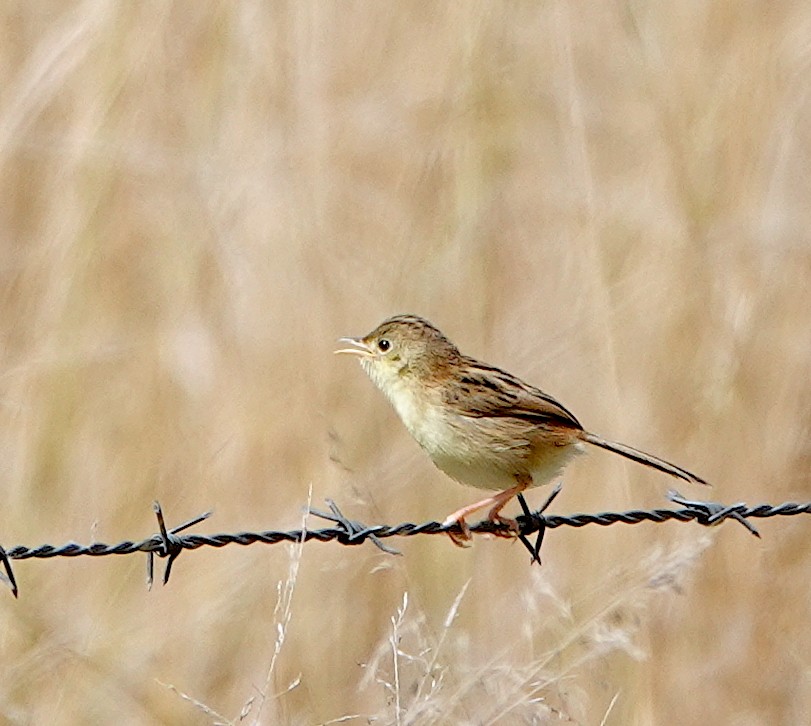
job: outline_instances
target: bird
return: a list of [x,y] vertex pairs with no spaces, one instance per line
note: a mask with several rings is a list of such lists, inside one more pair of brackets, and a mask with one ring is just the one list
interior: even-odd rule
[[389,400],[405,427],[438,469],[462,484],[496,492],[448,515],[443,522],[455,544],[465,547],[471,538],[466,519],[475,512],[489,507],[488,520],[506,526],[506,536],[516,536],[517,522],[500,514],[509,500],[531,487],[546,484],[558,477],[569,462],[589,444],[614,453],[687,482],[705,485],[709,482],[684,468],[658,457],[587,431],[570,410],[550,395],[502,369],[463,354],[435,325],[418,315],[402,314],[387,318],[366,336],[340,338],[338,342],[350,344],[334,353],[357,356],[364,371]]

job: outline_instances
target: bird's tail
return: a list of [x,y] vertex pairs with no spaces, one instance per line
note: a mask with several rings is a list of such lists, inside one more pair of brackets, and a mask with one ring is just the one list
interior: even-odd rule
[[685,469],[652,455],[622,444],[604,439],[598,435],[583,431],[581,438],[586,442],[613,452],[637,462],[657,469],[672,476],[677,477],[689,482],[705,485],[710,485],[707,481]]

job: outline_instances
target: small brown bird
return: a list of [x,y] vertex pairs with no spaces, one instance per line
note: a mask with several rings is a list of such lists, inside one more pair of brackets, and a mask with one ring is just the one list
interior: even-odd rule
[[559,475],[570,459],[588,443],[608,450],[688,482],[706,484],[705,480],[678,466],[628,446],[607,440],[585,430],[571,412],[549,395],[503,370],[464,355],[429,321],[414,315],[397,315],[385,321],[363,338],[340,338],[354,347],[335,351],[359,356],[361,365],[380,390],[388,397],[407,429],[440,470],[461,483],[498,492],[448,515],[443,524],[459,523],[463,536],[451,535],[457,545],[471,538],[464,518],[479,510],[490,506],[489,519],[517,529],[516,522],[499,514],[508,501],[529,487],[542,485]]

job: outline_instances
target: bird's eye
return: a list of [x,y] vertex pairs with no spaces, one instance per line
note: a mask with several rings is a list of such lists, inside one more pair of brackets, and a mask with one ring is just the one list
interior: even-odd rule
[[391,347],[391,342],[387,339],[380,339],[377,344],[380,351],[386,353]]

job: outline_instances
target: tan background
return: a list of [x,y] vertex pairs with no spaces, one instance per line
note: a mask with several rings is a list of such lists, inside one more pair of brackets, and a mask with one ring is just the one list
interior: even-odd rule
[[[811,224],[811,7],[801,2],[568,3],[278,2],[20,2],[0,8],[0,541],[5,545],[138,539],[156,529],[149,503],[159,498],[172,524],[215,508],[201,532],[297,527],[311,486],[314,505],[334,496],[349,515],[373,524],[437,519],[479,495],[436,472],[353,361],[331,356],[337,336],[363,334],[393,312],[419,312],[436,322],[467,352],[507,368],[556,395],[592,429],[679,462],[714,481],[713,498],[754,503],[810,500]],[[557,530],[547,538],[544,568],[531,568],[521,546],[484,539],[461,551],[441,537],[399,541],[404,557],[323,544],[202,550],[182,555],[168,587],[145,591],[143,557],[19,562],[20,601],[0,592],[0,720],[11,723],[204,724],[222,720],[310,725],[351,716],[354,723],[485,724],[806,724],[811,707],[811,518],[762,522],[762,542],[732,523],[711,531],[684,524]],[[664,506],[668,478],[595,451],[571,467],[556,512]]]

